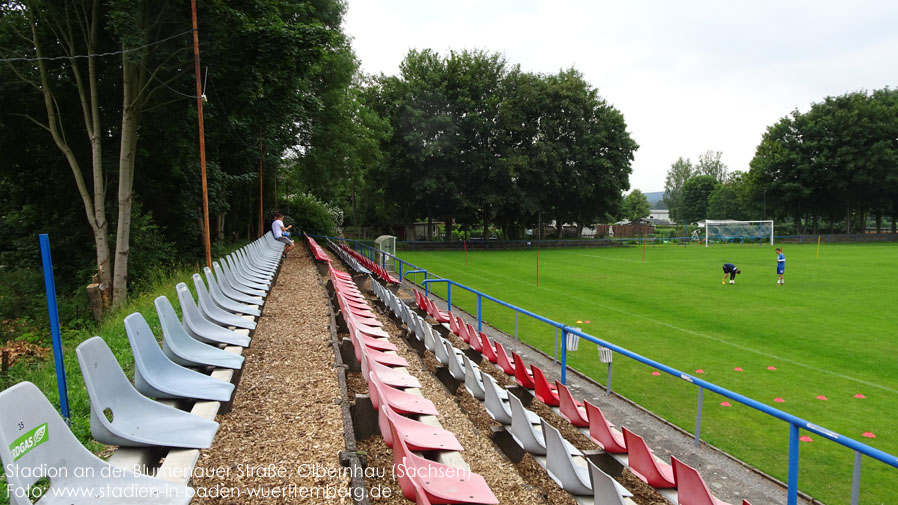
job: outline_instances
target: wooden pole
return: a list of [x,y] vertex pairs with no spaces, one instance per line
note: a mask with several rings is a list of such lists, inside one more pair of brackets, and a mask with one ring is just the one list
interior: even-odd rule
[[209,212],[207,180],[205,148],[203,114],[203,97],[200,73],[200,60],[198,42],[198,29],[196,5],[196,0],[191,0],[193,34],[194,52],[194,60],[198,114],[199,141],[200,151],[202,195],[203,203],[204,233],[204,241],[207,266],[212,269],[210,235]]
[[263,150],[262,129],[260,125],[259,130],[259,197],[260,203],[259,226],[259,236],[261,237],[264,233],[263,193]]

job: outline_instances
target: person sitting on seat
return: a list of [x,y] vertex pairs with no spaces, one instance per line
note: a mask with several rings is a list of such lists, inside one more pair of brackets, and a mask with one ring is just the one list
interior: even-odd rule
[[275,211],[274,216],[274,220],[272,224],[272,232],[275,239],[286,244],[286,246],[283,252],[285,258],[287,253],[295,247],[294,241],[284,234],[292,228],[292,224],[285,227],[283,222],[284,214]]

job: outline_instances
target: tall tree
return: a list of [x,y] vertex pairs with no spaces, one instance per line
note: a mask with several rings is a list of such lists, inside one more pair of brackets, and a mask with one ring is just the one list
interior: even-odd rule
[[637,221],[647,217],[651,214],[651,209],[648,201],[645,195],[638,189],[634,189],[623,199],[622,208],[622,216],[629,221]]
[[670,211],[672,221],[678,221],[684,218],[682,214],[683,195],[682,191],[686,181],[695,175],[696,171],[689,159],[684,160],[681,156],[677,161],[673,163],[668,171],[665,181],[665,189],[663,197],[664,203]]
[[728,173],[727,166],[721,160],[723,152],[708,150],[699,156],[695,168],[696,175],[708,175],[714,177],[718,182],[722,183],[726,181]]
[[683,202],[681,211],[684,219],[693,222],[708,218],[708,207],[709,199],[711,195],[720,183],[712,176],[706,175],[697,175],[690,178],[683,187]]

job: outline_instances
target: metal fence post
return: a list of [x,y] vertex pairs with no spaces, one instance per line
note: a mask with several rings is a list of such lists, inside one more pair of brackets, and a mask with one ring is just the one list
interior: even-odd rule
[[448,283],[447,284],[447,311],[450,312],[452,311],[452,283],[450,282]]
[[855,452],[853,474],[853,478],[851,496],[851,505],[858,505],[860,485],[861,469],[861,464],[862,454],[856,450]]
[[696,416],[696,425],[694,441],[694,446],[697,447],[700,445],[700,436],[702,415],[703,405],[703,394],[704,388],[700,386],[699,385],[698,389],[697,415]]
[[517,342],[518,340],[518,324],[519,312],[515,311],[515,326],[514,337]]
[[68,394],[60,327],[56,294],[55,281],[53,272],[49,238],[47,234],[39,234],[39,239],[49,316],[53,350],[61,414],[67,425],[70,425],[70,412],[68,400]]
[[477,308],[478,328],[478,332],[483,330],[482,329],[482,297],[478,292],[477,297]]
[[790,427],[788,469],[787,494],[787,505],[797,505],[798,479],[799,453],[799,427],[790,421]]
[[[563,327],[561,330],[561,383],[566,385],[567,359],[566,361],[567,355],[566,357],[567,351],[566,338],[567,336],[566,331]],[[557,333],[557,327],[556,329],[556,335]]]
[[559,330],[557,326],[555,329],[555,342],[553,358],[555,364],[558,364],[558,336]]

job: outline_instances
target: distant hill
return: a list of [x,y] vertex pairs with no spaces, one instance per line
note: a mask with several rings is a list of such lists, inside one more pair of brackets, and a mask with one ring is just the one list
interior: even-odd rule
[[[652,192],[644,193],[652,209],[663,209],[667,208],[663,204],[662,200],[664,192],[660,191],[658,192]],[[657,202],[661,202],[660,204]]]

